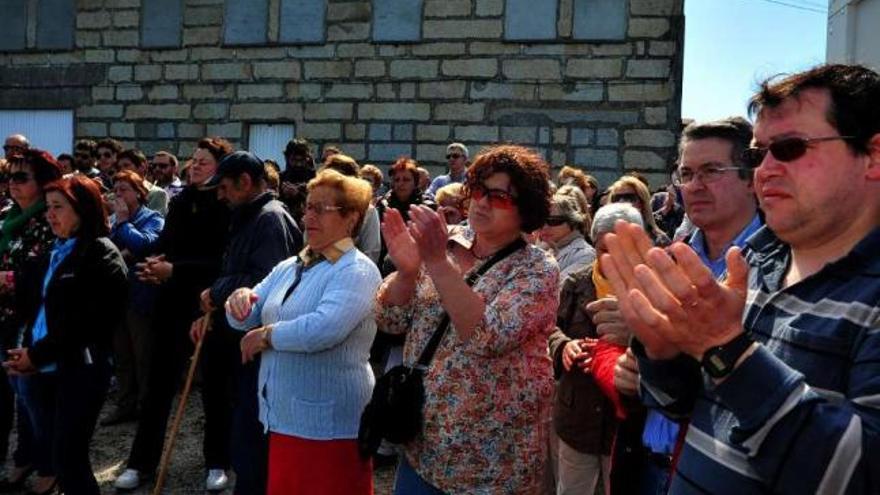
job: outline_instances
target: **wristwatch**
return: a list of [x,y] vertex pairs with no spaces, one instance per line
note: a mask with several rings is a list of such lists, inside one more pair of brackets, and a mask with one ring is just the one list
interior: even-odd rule
[[710,377],[717,379],[723,378],[727,376],[732,372],[737,361],[742,355],[754,342],[745,331],[725,344],[707,349],[704,353],[701,363],[702,367]]

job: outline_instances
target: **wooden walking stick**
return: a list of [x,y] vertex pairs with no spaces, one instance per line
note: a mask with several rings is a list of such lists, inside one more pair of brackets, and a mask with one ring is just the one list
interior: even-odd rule
[[160,467],[152,495],[160,495],[163,487],[177,435],[183,416],[187,400],[189,395],[204,339],[211,326],[211,313],[207,312],[202,318],[205,331],[200,339],[196,342],[190,365],[184,387],[180,397],[179,402],[170,433],[166,439],[160,463]]

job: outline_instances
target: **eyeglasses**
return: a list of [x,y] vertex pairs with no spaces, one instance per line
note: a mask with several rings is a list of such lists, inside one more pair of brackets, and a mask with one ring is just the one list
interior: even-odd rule
[[32,180],[33,176],[30,175],[26,172],[20,171],[18,172],[14,172],[10,174],[9,178],[10,182],[18,184],[24,184]]
[[804,155],[809,148],[811,143],[838,140],[843,140],[854,139],[854,136],[828,136],[824,137],[807,138],[799,137],[789,137],[776,140],[771,143],[766,147],[752,147],[745,149],[742,153],[742,158],[749,167],[754,168],[760,166],[769,151],[776,160],[783,162],[790,162],[798,159]]
[[109,152],[103,152],[98,155],[102,158],[111,158],[113,155],[113,153],[108,151]]
[[560,216],[549,216],[545,222],[547,226],[551,226],[553,227],[562,225],[567,223],[567,218]]
[[614,195],[610,198],[610,202],[615,203],[619,203],[623,202],[632,204],[637,203],[641,201],[638,195],[634,193],[624,193],[622,194],[618,194]]
[[457,159],[461,157],[463,155],[455,153],[450,153],[452,154],[447,154],[446,157],[447,160],[453,159]]
[[321,215],[328,212],[335,211],[340,211],[344,209],[343,207],[334,205],[327,205],[320,203],[308,203],[308,201],[305,205],[305,213],[312,212],[317,215]]
[[672,181],[674,185],[681,186],[690,184],[695,180],[699,180],[702,184],[707,184],[715,182],[721,179],[728,171],[748,170],[743,167],[722,167],[713,165],[701,168],[695,171],[688,168],[679,169],[672,173]]
[[473,201],[479,201],[488,196],[489,206],[496,209],[512,210],[516,207],[515,201],[516,197],[509,192],[499,189],[491,189],[481,185],[476,185],[471,188],[470,194]]
[[20,151],[25,149],[25,147],[20,145],[3,145],[3,150],[7,152],[10,151],[16,150]]

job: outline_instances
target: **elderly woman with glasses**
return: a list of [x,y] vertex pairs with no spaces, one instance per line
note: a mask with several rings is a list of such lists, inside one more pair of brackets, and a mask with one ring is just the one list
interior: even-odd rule
[[560,284],[564,281],[567,276],[585,267],[593,262],[596,257],[595,249],[587,243],[582,233],[584,225],[590,217],[581,210],[576,199],[568,195],[556,194],[551,198],[551,210],[545,224],[540,233],[540,237],[549,247],[557,261],[560,271]]
[[351,237],[357,233],[372,198],[371,188],[367,182],[326,168],[309,182],[303,220],[307,234],[307,246],[298,256],[280,263],[257,287],[237,289],[226,301],[227,320],[235,328],[249,331],[241,342],[242,356],[247,362],[260,353],[259,396],[260,421],[269,432],[269,459],[268,494],[310,493],[372,494],[372,471],[370,462],[359,457],[356,441],[360,416],[372,393],[374,378],[368,362],[369,349],[376,332],[372,300],[381,279],[375,264],[355,247]]
[[[412,366],[447,314],[450,324],[424,376],[425,396],[423,430],[407,445],[398,471],[395,494],[444,493],[531,493],[541,486],[546,431],[542,427],[553,385],[552,372],[545,347],[553,328],[558,302],[558,267],[548,253],[523,241],[523,235],[544,226],[550,209],[548,166],[536,152],[522,147],[506,145],[491,148],[478,155],[468,171],[466,184],[471,197],[467,226],[448,231],[442,215],[422,206],[410,207],[411,226],[407,227],[398,211],[388,210],[383,228],[390,255],[399,270],[385,280],[377,295],[380,330],[406,335],[404,362]],[[464,280],[490,261],[495,263],[471,285]]]

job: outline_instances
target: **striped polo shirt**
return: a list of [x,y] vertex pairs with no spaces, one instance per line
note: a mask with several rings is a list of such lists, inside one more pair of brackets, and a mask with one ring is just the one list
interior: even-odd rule
[[748,494],[753,493],[880,493],[880,275],[880,227],[874,230],[852,249],[850,253],[796,284],[783,288],[784,277],[791,261],[791,250],[765,226],[748,241],[749,287],[743,321],[745,330],[762,345],[717,387],[694,359],[682,356],[669,361],[649,361],[640,347],[634,345],[641,371],[643,401],[676,418],[690,417],[691,422],[670,493]]

